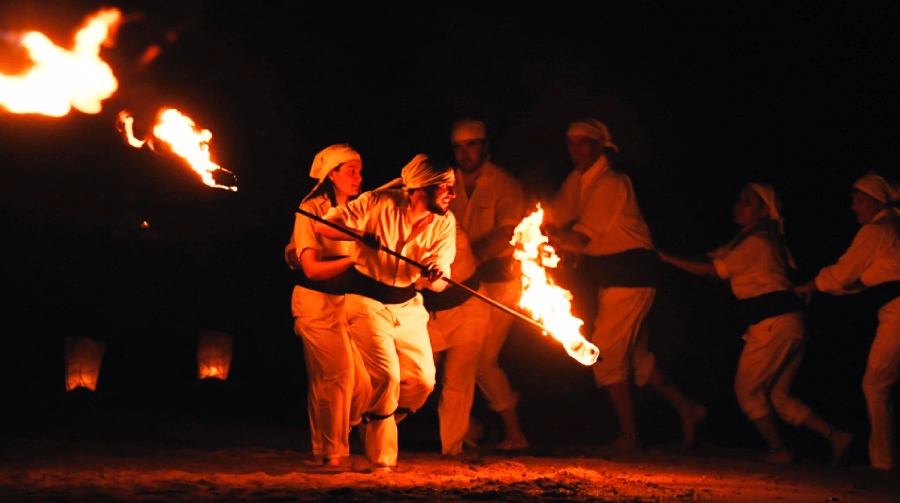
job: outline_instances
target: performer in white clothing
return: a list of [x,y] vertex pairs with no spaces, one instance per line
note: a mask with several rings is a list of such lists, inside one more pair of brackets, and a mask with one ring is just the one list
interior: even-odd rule
[[[524,195],[520,184],[515,178],[491,161],[485,124],[475,119],[463,118],[454,123],[451,133],[451,141],[456,162],[456,197],[451,203],[451,209],[461,222],[472,244],[472,250],[478,262],[478,276],[481,282],[480,293],[512,309],[516,309],[521,293],[521,273],[513,256],[511,241],[514,229],[524,218]],[[512,315],[495,308],[490,311],[490,325],[484,339],[478,366],[477,383],[491,410],[498,413],[503,423],[505,437],[496,445],[499,450],[515,451],[528,448],[528,443],[520,424],[517,408],[520,395],[512,389],[507,374],[499,365],[499,356],[514,320]],[[473,418],[467,442],[475,442],[481,429],[480,425]]]
[[733,208],[734,222],[741,226],[740,232],[727,244],[709,253],[707,260],[694,260],[660,252],[660,259],[693,274],[727,280],[735,296],[739,300],[748,327],[743,337],[745,344],[738,363],[734,384],[735,393],[741,409],[758,430],[770,449],[764,458],[768,463],[781,464],[793,462],[795,456],[784,444],[773,415],[773,410],[788,424],[807,427],[827,439],[832,447],[832,466],[838,466],[852,440],[852,435],[833,426],[792,395],[790,388],[803,357],[806,338],[803,302],[793,293],[789,272],[796,269],[792,255],[781,238],[783,227],[780,201],[773,187],[765,183],[754,182],[746,185],[740,192]]
[[813,280],[797,287],[795,292],[809,299],[814,291],[819,291],[834,295],[841,295],[865,292],[878,309],[878,326],[870,349],[862,386],[866,401],[871,430],[868,445],[869,460],[873,468],[880,470],[897,470],[898,456],[895,440],[893,403],[891,399],[893,387],[900,377],[900,212],[897,208],[900,192],[898,185],[875,172],[871,172],[856,181],[853,186],[851,208],[861,226],[849,247],[836,263],[822,269]]
[[[461,454],[469,428],[470,416],[476,384],[476,375],[484,338],[490,327],[492,306],[459,287],[450,287],[441,292],[435,292],[425,288],[421,290],[426,308],[430,314],[428,330],[440,382],[440,392],[438,400],[438,415],[442,454],[447,455]],[[477,292],[480,278],[475,274],[477,263],[471,250],[468,238],[462,226],[458,224],[456,235],[456,257],[451,267],[454,280]]]
[[630,452],[641,448],[631,391],[632,380],[639,387],[649,384],[673,406],[681,418],[684,446],[693,446],[695,428],[707,416],[706,408],[683,394],[656,365],[655,356],[646,348],[647,332],[644,322],[655,296],[659,260],[641,212],[629,176],[615,171],[610,158],[618,152],[605,124],[592,117],[571,123],[566,133],[568,150],[574,168],[555,198],[547,207],[545,221],[550,243],[555,249],[579,258],[579,275],[592,279],[597,297],[597,314],[590,340],[598,349],[602,359],[592,366],[596,385],[608,392],[618,417],[620,434],[611,447],[611,455]]
[[[371,386],[358,352],[347,334],[343,308],[346,273],[352,265],[350,254],[354,243],[333,240],[315,235],[311,219],[297,214],[290,240],[285,250],[285,260],[294,272],[296,281],[291,300],[295,334],[302,339],[308,378],[307,403],[314,463],[336,468],[349,454],[349,431],[361,421],[362,407],[367,405],[371,392]],[[333,206],[344,204],[360,193],[362,162],[359,154],[347,144],[337,144],[325,148],[315,156],[309,175],[319,182],[301,203],[300,209],[321,217]]]

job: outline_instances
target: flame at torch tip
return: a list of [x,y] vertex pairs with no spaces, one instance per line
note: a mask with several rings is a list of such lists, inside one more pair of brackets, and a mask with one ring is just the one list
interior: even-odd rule
[[175,109],[166,109],[160,114],[159,121],[154,125],[151,137],[145,140],[140,140],[134,136],[133,127],[133,117],[126,111],[120,112],[118,116],[119,129],[124,133],[129,144],[137,149],[148,143],[153,148],[155,144],[154,139],[162,142],[175,154],[185,160],[196,173],[200,175],[203,182],[210,187],[226,189],[232,191],[238,191],[236,186],[219,184],[213,177],[213,173],[220,172],[233,176],[231,172],[212,161],[209,151],[209,142],[213,136],[209,130],[197,128],[193,120]]
[[569,355],[584,365],[591,365],[599,359],[599,350],[582,336],[580,332],[583,321],[571,315],[571,293],[553,283],[546,273],[546,267],[556,268],[559,258],[548,243],[549,239],[541,233],[540,226],[543,220],[543,211],[539,204],[537,210],[527,217],[516,227],[511,244],[515,245],[514,257],[520,262],[522,273],[522,294],[519,304],[531,313],[533,319],[540,322],[547,328],[547,332],[561,343]]

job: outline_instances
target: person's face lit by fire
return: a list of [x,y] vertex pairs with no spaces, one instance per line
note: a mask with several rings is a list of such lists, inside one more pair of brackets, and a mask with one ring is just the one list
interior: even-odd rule
[[449,210],[450,201],[456,196],[452,183],[443,183],[432,185],[422,188],[426,196],[426,208],[433,213],[440,215],[445,215]]
[[767,217],[769,212],[768,208],[763,201],[755,191],[748,187],[744,187],[738,195],[733,207],[733,214],[734,222],[742,227],[742,229],[746,229],[756,225],[763,221]]
[[361,160],[353,159],[342,164],[330,172],[328,176],[334,186],[336,196],[340,199],[356,196],[360,193],[362,178],[361,174],[363,167]]
[[870,223],[879,212],[886,206],[885,203],[859,190],[852,191],[852,200],[851,209],[856,215],[858,223],[862,225]]
[[486,140],[482,139],[474,139],[453,143],[453,150],[457,166],[465,173],[470,174],[475,172],[484,164],[488,154]]
[[575,169],[582,173],[589,169],[603,153],[603,148],[599,141],[590,138],[582,135],[575,136],[567,135],[567,150]]

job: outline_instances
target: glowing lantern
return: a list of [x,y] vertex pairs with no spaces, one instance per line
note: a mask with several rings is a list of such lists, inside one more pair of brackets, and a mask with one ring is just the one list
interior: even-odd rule
[[546,273],[546,267],[555,268],[560,260],[549,243],[549,239],[542,234],[540,227],[543,220],[543,211],[539,204],[536,211],[529,215],[516,227],[511,243],[515,246],[514,257],[520,262],[522,271],[522,295],[518,304],[530,313],[533,319],[541,323],[552,337],[561,342],[569,355],[584,365],[592,365],[599,357],[599,350],[579,333],[584,322],[571,314],[571,293],[553,283]]
[[81,387],[95,392],[98,380],[105,347],[105,343],[87,338],[67,336],[65,340],[66,386],[66,392]]
[[120,112],[118,118],[118,128],[125,134],[127,142],[135,148],[139,148],[148,143],[151,149],[156,150],[161,147],[182,158],[201,178],[204,183],[211,187],[237,191],[237,186],[221,184],[215,180],[214,174],[224,174],[233,179],[233,173],[212,161],[209,149],[209,143],[212,138],[212,133],[208,130],[198,128],[192,119],[174,109],[166,109],[160,113],[158,122],[154,125],[151,136],[147,139],[139,139],[134,136],[133,117],[126,111]]
[[204,379],[211,378],[215,379],[226,380],[230,369],[230,365],[232,358],[233,336],[223,332],[209,331],[200,331],[198,343],[198,379]]
[[71,51],[58,47],[40,32],[32,31],[19,35],[9,35],[5,37],[24,47],[33,64],[26,73],[19,75],[0,75],[0,105],[13,113],[34,113],[56,117],[65,116],[73,107],[84,113],[95,114],[101,111],[101,101],[110,97],[117,89],[118,83],[111,69],[99,56],[100,46],[107,40],[111,30],[119,23],[122,14],[116,9],[104,9],[89,18],[75,36],[75,44]]

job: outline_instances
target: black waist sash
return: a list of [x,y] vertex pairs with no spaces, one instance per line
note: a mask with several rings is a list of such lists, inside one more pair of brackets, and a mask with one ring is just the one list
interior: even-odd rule
[[585,255],[579,267],[600,287],[657,287],[660,263],[657,252],[651,249],[635,248],[616,253],[596,256]]
[[[430,312],[441,311],[457,307],[473,296],[472,293],[462,288],[457,287],[453,285],[449,285],[446,289],[441,292],[437,292],[426,289],[421,290],[425,308]],[[477,290],[480,286],[480,282],[477,274],[460,283],[473,290]]]
[[805,305],[801,298],[791,291],[785,290],[771,292],[750,298],[738,300],[739,306],[745,321],[749,326],[775,316],[792,312],[801,311],[805,309]]
[[415,285],[411,284],[406,287],[395,287],[387,285],[357,271],[354,266],[348,269],[350,277],[350,284],[346,293],[356,294],[368,297],[378,301],[384,304],[401,304],[415,297],[416,293]]
[[861,293],[867,300],[870,299],[879,309],[900,296],[900,280],[894,280],[878,284],[867,288]]
[[[313,280],[307,277],[302,268],[294,271],[294,276],[295,284],[303,287],[323,293],[333,295],[341,295],[345,294],[353,281],[353,277],[350,271],[355,269],[351,268],[331,278],[324,280]],[[344,257],[335,257],[324,260],[335,260]]]

